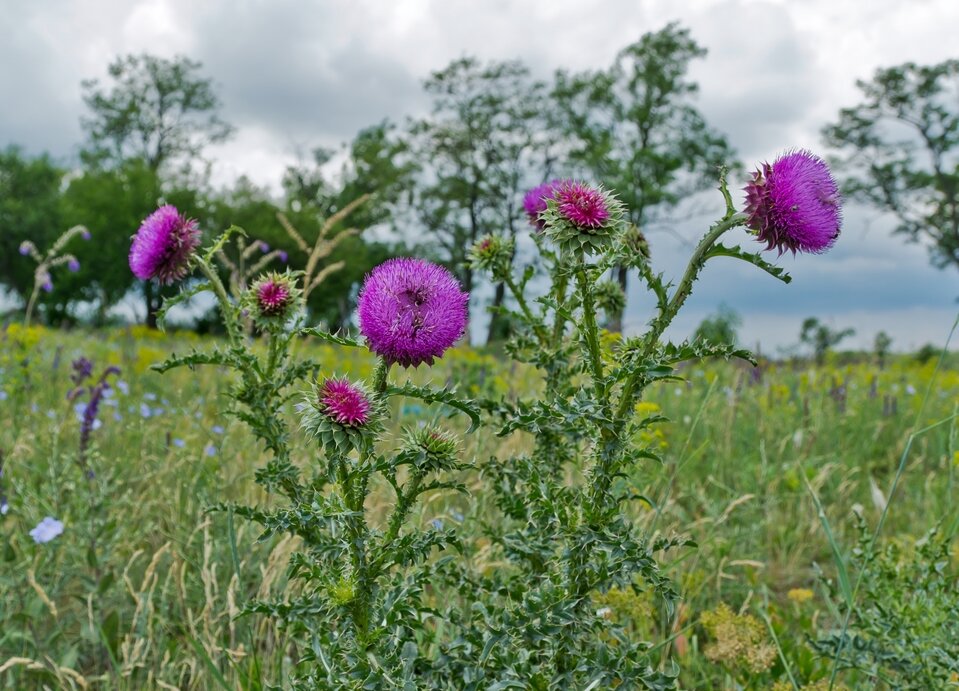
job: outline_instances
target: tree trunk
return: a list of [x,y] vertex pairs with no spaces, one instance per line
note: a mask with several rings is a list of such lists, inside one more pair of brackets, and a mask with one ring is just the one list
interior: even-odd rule
[[503,319],[504,317],[498,310],[503,304],[505,297],[505,285],[502,281],[496,284],[493,301],[491,307],[493,308],[489,325],[488,334],[486,344],[490,345],[504,334],[502,332]]
[[[609,315],[607,329],[611,332],[618,333],[622,331],[623,318],[623,314],[621,311],[619,314]],[[616,279],[625,296],[627,288],[628,267],[624,266],[619,266],[614,269],[616,273]]]
[[144,294],[146,310],[146,319],[145,323],[148,328],[154,329],[158,329],[157,316],[157,312],[159,308],[158,302],[159,296],[152,281],[147,281],[144,285]]

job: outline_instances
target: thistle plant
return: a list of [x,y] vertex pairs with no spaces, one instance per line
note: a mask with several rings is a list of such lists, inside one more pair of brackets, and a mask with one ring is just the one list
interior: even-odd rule
[[[263,526],[263,539],[290,533],[301,541],[290,562],[291,586],[277,600],[247,603],[246,611],[278,618],[299,643],[295,688],[533,688],[672,688],[676,673],[624,618],[606,616],[603,603],[634,593],[671,629],[678,594],[659,564],[666,554],[692,544],[681,536],[661,536],[635,515],[651,501],[638,494],[644,463],[661,460],[648,432],[665,419],[641,404],[650,385],[676,379],[680,362],[708,357],[751,357],[747,351],[701,341],[673,343],[662,336],[685,303],[706,263],[719,256],[747,261],[786,283],[789,275],[754,252],[721,241],[736,228],[745,228],[770,250],[820,252],[833,243],[839,231],[839,197],[825,164],[807,152],[793,152],[756,172],[746,189],[746,209],[738,212],[724,179],[719,180],[725,211],[702,237],[677,285],[652,270],[649,250],[640,230],[626,224],[624,210],[614,193],[581,181],[552,181],[525,198],[547,292],[531,297],[535,268],[514,275],[511,240],[487,235],[469,253],[471,265],[507,287],[515,304],[516,331],[507,352],[521,366],[541,374],[537,395],[517,400],[466,401],[447,388],[394,382],[396,369],[429,366],[466,332],[468,299],[448,270],[416,258],[395,258],[373,269],[361,288],[357,312],[359,338],[305,326],[302,306],[319,275],[313,257],[305,272],[261,273],[246,289],[228,292],[212,265],[234,228],[201,251],[193,222],[165,211],[162,225],[148,218],[134,242],[130,266],[160,281],[200,273],[168,306],[206,290],[215,295],[227,334],[225,345],[168,359],[157,370],[210,364],[233,372],[229,412],[246,424],[271,455],[254,479],[280,500],[268,507],[217,505]],[[411,519],[426,493],[464,490],[458,478],[474,467],[461,457],[456,432],[434,423],[391,435],[389,422],[396,397],[410,397],[438,406],[502,436],[523,432],[528,450],[512,457],[488,459],[477,470],[493,491],[498,514],[482,526],[483,551],[502,566],[488,570],[471,558],[479,548],[439,522],[421,528]],[[657,304],[645,333],[622,340],[599,327],[597,313],[622,311],[625,297],[606,280],[615,266],[636,269]],[[378,361],[371,378],[359,381],[324,369],[323,364],[293,355],[293,344],[304,336],[367,351]],[[239,327],[245,312],[259,326],[264,344],[252,343]],[[384,516],[369,505],[377,486],[392,494]],[[318,256],[328,249],[324,232],[313,249]]]
[[[470,679],[464,689],[524,683],[533,688],[669,688],[676,673],[650,654],[650,646],[598,612],[597,599],[611,589],[650,592],[658,599],[662,618],[671,618],[678,595],[659,565],[659,554],[690,544],[681,537],[662,537],[643,529],[634,517],[650,500],[638,494],[644,463],[659,461],[658,450],[643,444],[643,432],[665,420],[657,414],[639,415],[644,392],[654,383],[679,379],[675,369],[682,361],[712,357],[752,359],[749,353],[731,346],[696,342],[671,343],[662,336],[684,305],[706,263],[719,256],[747,261],[786,283],[790,276],[757,254],[721,241],[735,228],[745,228],[772,250],[821,252],[833,243],[839,232],[839,195],[825,164],[808,152],[791,152],[757,172],[746,187],[746,211],[737,211],[724,178],[719,181],[726,212],[701,238],[678,284],[672,286],[651,269],[649,251],[640,231],[624,223],[622,206],[611,192],[576,181],[555,181],[532,191],[525,199],[550,290],[534,300],[527,295],[535,272],[528,269],[517,279],[509,262],[491,260],[497,239],[486,238],[470,253],[473,266],[507,285],[517,308],[511,317],[522,327],[508,346],[510,355],[542,372],[542,393],[531,400],[482,402],[503,435],[522,430],[533,439],[530,452],[507,459],[493,458],[481,468],[495,492],[502,519],[488,523],[486,533],[510,567],[489,574],[450,568],[450,584],[484,601],[483,609],[452,609],[445,615],[458,631],[446,654],[448,678]],[[597,324],[596,311],[620,308],[622,295],[612,295],[605,277],[619,264],[635,268],[656,300],[656,311],[642,335],[621,339],[604,334]]]
[[[153,217],[146,220],[134,241],[130,267],[147,266],[152,277],[185,277],[195,269],[204,279],[186,284],[180,295],[165,304],[160,317],[174,304],[205,291],[213,292],[227,330],[226,345],[171,358],[154,369],[218,365],[234,372],[229,413],[243,421],[268,450],[271,459],[255,473],[256,482],[286,500],[273,507],[219,505],[215,507],[261,524],[264,539],[284,533],[299,537],[302,548],[290,558],[290,576],[298,584],[277,600],[247,603],[247,612],[267,614],[280,620],[301,641],[300,660],[303,674],[294,681],[301,688],[379,688],[392,678],[413,678],[408,656],[428,607],[422,599],[433,569],[427,558],[457,541],[452,532],[441,527],[414,528],[408,518],[425,493],[464,490],[454,477],[469,466],[458,459],[459,444],[453,433],[436,426],[407,429],[399,440],[390,440],[387,427],[393,397],[411,397],[467,415],[475,426],[480,412],[447,389],[390,382],[393,367],[417,367],[438,358],[465,333],[468,298],[447,270],[419,259],[396,259],[378,267],[368,276],[361,292],[359,315],[361,339],[305,327],[303,306],[309,282],[317,280],[304,273],[263,274],[238,295],[228,292],[213,267],[214,258],[237,228],[230,229],[201,252],[189,220],[163,212],[171,232],[156,232]],[[344,347],[367,349],[379,361],[370,380],[358,381],[323,371],[321,363],[292,356],[293,341],[310,335]],[[368,497],[378,483],[394,491],[393,507],[384,522],[377,522],[367,510]],[[245,312],[259,326],[266,344],[260,349],[238,327]],[[157,261],[137,262],[141,254]]]
[[24,317],[24,326],[29,328],[40,291],[49,292],[53,291],[53,284],[51,271],[55,268],[66,265],[69,271],[74,272],[80,270],[80,263],[73,254],[63,252],[73,238],[79,236],[86,241],[92,237],[90,233],[84,226],[77,225],[62,233],[47,251],[41,252],[34,243],[28,240],[22,242],[19,249],[20,254],[31,258],[37,265],[34,272],[34,282],[27,304]]

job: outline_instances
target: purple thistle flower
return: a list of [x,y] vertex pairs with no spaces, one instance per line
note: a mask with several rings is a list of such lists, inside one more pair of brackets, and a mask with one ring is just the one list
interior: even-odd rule
[[295,300],[296,296],[294,285],[288,276],[274,273],[263,276],[252,285],[253,301],[256,311],[260,317],[271,318],[286,317]]
[[368,422],[370,416],[371,404],[364,392],[348,380],[331,378],[324,382],[319,391],[319,409],[332,420],[342,425],[350,427],[360,427]]
[[74,258],[69,259],[67,265],[70,272],[76,272],[80,270],[80,265],[79,261]]
[[134,275],[143,280],[155,278],[162,283],[169,284],[181,279],[186,275],[190,259],[200,242],[200,232],[196,221],[182,216],[173,205],[166,205],[161,207],[143,221],[133,240],[129,255],[129,264]]
[[440,356],[464,334],[467,322],[469,294],[462,291],[455,277],[447,269],[421,259],[407,258],[395,258],[378,265],[366,278],[359,298],[358,313],[360,331],[366,338],[370,349],[389,363],[397,363],[405,367],[416,366],[422,363],[432,364],[433,359]]
[[755,173],[745,188],[746,200],[747,226],[756,232],[758,240],[767,244],[767,249],[777,249],[780,255],[786,251],[820,253],[830,248],[839,236],[841,224],[841,196],[836,182],[824,160],[806,150],[797,150],[783,154],[771,164],[765,163]]
[[560,183],[555,190],[552,198],[556,201],[559,214],[576,227],[587,230],[601,227],[609,219],[610,215],[604,195],[597,190],[581,182],[572,180],[567,180]]
[[547,209],[547,200],[553,198],[556,190],[561,184],[561,180],[553,180],[539,185],[529,190],[525,195],[523,201],[523,206],[531,224],[541,230],[544,226],[543,222],[539,219],[540,214]]

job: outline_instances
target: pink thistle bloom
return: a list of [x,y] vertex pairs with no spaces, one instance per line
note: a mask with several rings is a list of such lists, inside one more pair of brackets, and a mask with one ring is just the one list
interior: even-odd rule
[[561,180],[554,180],[546,182],[531,189],[525,194],[523,201],[523,206],[531,224],[539,229],[543,229],[544,223],[539,219],[540,214],[546,210],[547,206],[547,200],[552,199],[556,190],[561,184]]
[[271,278],[264,281],[257,287],[256,294],[257,304],[262,315],[269,317],[280,315],[286,311],[292,299],[292,295],[288,284],[284,281]]
[[462,291],[455,277],[447,269],[421,259],[407,258],[394,258],[376,267],[365,280],[358,303],[359,329],[366,338],[370,349],[390,363],[397,363],[405,367],[415,367],[422,363],[432,364],[434,358],[439,357],[465,333],[468,315],[469,294]]
[[555,191],[553,197],[556,201],[559,214],[573,225],[581,229],[589,230],[602,227],[610,216],[604,195],[599,191],[581,182],[570,180],[566,180],[561,183]]
[[319,409],[332,420],[342,425],[350,427],[359,427],[367,423],[370,417],[371,405],[365,394],[357,387],[346,379],[331,379],[326,380],[322,385],[319,391]]
[[155,277],[160,283],[170,284],[181,279],[187,274],[189,261],[201,241],[197,221],[183,217],[173,205],[166,205],[161,207],[143,221],[133,240],[129,256],[129,264],[133,274],[144,281]]
[[796,150],[782,155],[772,164],[764,163],[745,187],[746,199],[747,226],[756,232],[758,240],[767,244],[767,249],[776,248],[781,255],[784,251],[822,253],[831,247],[839,236],[841,224],[841,197],[838,186],[827,165],[822,159],[806,150]]

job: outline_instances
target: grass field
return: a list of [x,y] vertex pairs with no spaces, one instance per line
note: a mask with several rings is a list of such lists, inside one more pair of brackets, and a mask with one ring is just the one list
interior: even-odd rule
[[[0,361],[0,445],[4,515],[0,516],[0,688],[204,689],[281,687],[296,659],[286,633],[267,619],[237,616],[245,601],[278,593],[285,587],[287,558],[296,546],[290,539],[258,541],[256,528],[226,512],[206,513],[216,501],[271,502],[252,480],[266,456],[241,423],[220,415],[229,378],[214,369],[178,370],[161,377],[148,368],[174,350],[183,351],[195,337],[134,330],[66,333],[10,328],[3,337]],[[950,539],[959,525],[957,502],[959,372],[950,361],[921,363],[901,355],[881,370],[867,358],[848,364],[768,364],[758,369],[735,363],[687,366],[685,383],[661,385],[640,405],[671,419],[647,439],[661,449],[665,464],[645,466],[628,480],[649,502],[637,504],[635,519],[652,532],[687,534],[697,543],[667,565],[684,598],[674,617],[664,617],[654,603],[624,592],[597,594],[597,603],[658,643],[662,665],[680,662],[682,688],[770,688],[775,682],[801,685],[830,675],[831,662],[815,654],[808,642],[839,627],[836,592],[856,582],[857,512],[873,532],[883,516],[881,543],[899,546],[905,561],[917,541],[936,525]],[[465,476],[471,496],[432,495],[414,521],[457,524],[477,568],[497,569],[497,555],[475,527],[494,512],[480,475]],[[508,396],[537,387],[533,378],[487,354],[460,348],[439,363],[444,378],[471,396]],[[81,408],[68,398],[72,360],[91,359],[96,377],[109,364],[120,369],[92,433],[88,468],[78,464]],[[353,351],[306,344],[328,373],[368,376],[374,363]],[[467,436],[463,452],[470,457],[504,456],[524,439]],[[435,409],[408,403],[393,411],[394,428],[440,413]],[[29,533],[47,516],[63,522],[63,533],[46,542],[36,542]],[[857,688],[862,679],[841,672],[836,681]],[[954,548],[944,569],[955,569],[959,555]]]

